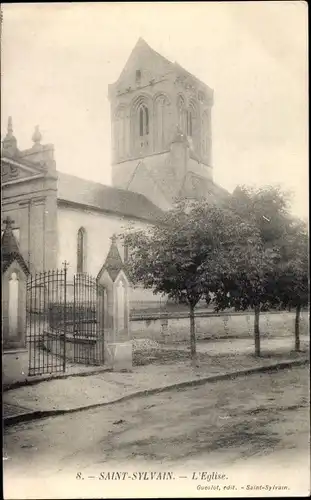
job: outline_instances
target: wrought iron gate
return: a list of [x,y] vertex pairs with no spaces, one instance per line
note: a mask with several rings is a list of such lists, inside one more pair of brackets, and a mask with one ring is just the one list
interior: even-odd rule
[[74,275],[73,286],[73,301],[70,305],[69,314],[70,334],[73,338],[73,358],[75,362],[87,364],[102,364],[104,361],[104,326],[103,322],[104,314],[104,288],[100,285],[95,278],[86,273]]
[[[27,296],[26,300],[27,316],[27,342],[29,353],[29,375],[38,375],[65,371],[66,367],[66,341],[65,343],[66,333],[67,269],[66,264],[64,268],[44,272],[40,272],[30,276],[27,282]],[[55,308],[54,304],[61,304],[62,308]]]
[[85,274],[77,274],[70,283],[67,278],[67,267],[66,262],[63,268],[50,271],[37,273],[29,278],[27,284],[27,340],[29,352],[29,375],[38,375],[66,371],[67,362],[99,365],[104,363],[104,288],[98,284],[97,279]]

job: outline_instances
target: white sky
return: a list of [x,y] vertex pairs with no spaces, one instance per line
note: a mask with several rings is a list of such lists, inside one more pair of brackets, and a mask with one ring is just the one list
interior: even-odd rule
[[281,183],[295,192],[293,211],[304,217],[308,212],[308,162],[307,143],[308,139],[307,64],[307,4],[299,1],[276,2],[187,3],[107,3],[3,4],[2,51],[2,108],[1,115],[2,137],[5,133],[8,114],[13,117],[14,132],[20,149],[32,146],[31,137],[36,124],[40,125],[44,143],[54,143],[58,170],[108,184],[111,178],[110,155],[110,110],[106,88],[117,79],[132,49],[141,35],[152,48],[171,60],[176,61],[214,89],[215,101],[213,112],[213,160],[215,181],[231,191],[238,184],[255,184]]

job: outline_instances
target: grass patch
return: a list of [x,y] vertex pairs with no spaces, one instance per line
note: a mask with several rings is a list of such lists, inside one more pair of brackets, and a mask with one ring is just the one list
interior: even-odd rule
[[[190,353],[186,351],[179,350],[155,349],[150,349],[146,350],[138,350],[134,351],[133,356],[133,366],[140,366],[152,364],[170,364],[176,362],[185,361],[190,360]],[[203,357],[200,354],[198,358]],[[207,356],[203,355],[205,358]]]

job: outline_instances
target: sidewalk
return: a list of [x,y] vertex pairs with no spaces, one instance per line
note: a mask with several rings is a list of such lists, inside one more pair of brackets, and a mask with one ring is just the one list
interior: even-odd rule
[[77,364],[67,362],[66,367],[66,372],[56,372],[52,374],[47,374],[29,377],[28,373],[29,355],[28,350],[22,350],[18,351],[14,350],[15,351],[4,351],[2,357],[2,378],[3,390],[6,390],[11,387],[32,384],[40,380],[51,380],[51,378],[65,378],[74,375],[87,375],[91,373],[97,373],[100,371],[106,371],[107,368],[103,366],[97,366]]
[[4,424],[9,425],[24,420],[75,411],[114,403],[121,399],[146,395],[164,390],[215,381],[221,378],[230,378],[255,371],[264,371],[289,367],[296,364],[303,364],[308,362],[308,353],[290,353],[286,351],[258,359],[252,356],[244,354],[232,355],[207,355],[197,368],[192,368],[189,361],[181,361],[170,364],[156,364],[134,367],[131,373],[106,372],[91,374],[85,377],[71,377],[46,381],[34,385],[21,387],[7,391],[3,394],[4,412]]
[[[38,381],[65,378],[75,375],[80,376],[94,374],[109,370],[106,366],[100,366],[76,364],[67,362],[65,373],[61,372],[29,377],[28,372],[29,354],[27,350],[21,350],[19,351],[4,351],[2,358],[3,371],[2,382],[4,390],[25,385],[30,385]],[[246,339],[223,339],[201,340],[197,342],[197,353],[207,353],[213,355],[222,354],[231,356],[237,352],[240,354],[252,354],[254,349],[252,338]],[[263,350],[270,351],[275,353],[279,352],[290,351],[293,344],[293,339],[288,337],[276,337],[274,338],[262,338],[261,342]],[[190,351],[189,342],[162,344],[160,349],[167,350],[180,350],[188,352]],[[308,348],[309,340],[309,336],[305,335],[301,335],[301,349]]]

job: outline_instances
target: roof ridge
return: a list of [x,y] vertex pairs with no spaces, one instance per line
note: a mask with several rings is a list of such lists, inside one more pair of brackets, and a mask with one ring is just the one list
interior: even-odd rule
[[213,92],[213,89],[202,80],[185,68],[180,64],[176,61],[173,63],[177,69],[180,69],[195,80],[196,81],[203,85],[209,89]]
[[59,202],[65,202],[78,204],[132,218],[146,220],[155,220],[162,215],[162,210],[145,195],[137,192],[103,184],[69,174],[58,171],[58,179],[57,198]]
[[211,90],[213,90],[212,88],[208,86],[205,82],[192,73],[183,66],[176,61],[171,60],[161,54],[152,47],[141,37],[140,36],[139,40],[143,41],[148,47],[150,50],[167,62],[173,66],[175,66],[175,68],[180,69],[186,73],[198,82]]
[[140,193],[118,187],[105,184],[85,178],[76,176],[76,175],[65,173],[67,172],[57,171],[57,174],[59,174],[74,178],[85,182],[94,184],[104,188],[110,189],[114,191],[117,191],[121,193],[129,193],[130,195],[134,195],[144,199],[148,200],[148,202],[154,205],[152,201],[144,195]]

